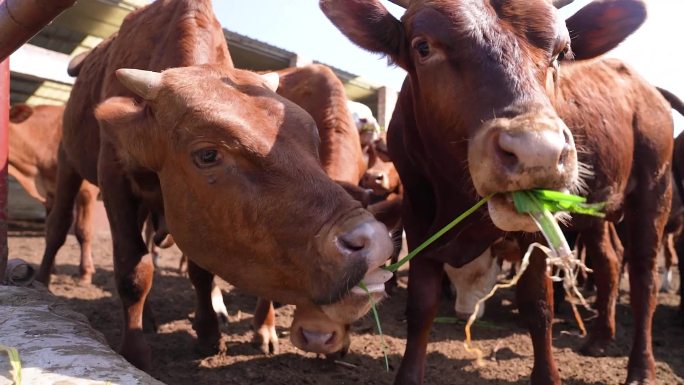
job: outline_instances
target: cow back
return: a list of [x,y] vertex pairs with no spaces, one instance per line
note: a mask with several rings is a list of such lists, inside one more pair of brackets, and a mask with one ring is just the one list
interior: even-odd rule
[[161,71],[168,68],[210,63],[233,67],[221,27],[214,14],[209,0],[166,0],[155,2],[132,13],[125,18],[120,30],[93,49],[80,65],[79,73],[65,111],[63,145],[72,164],[81,175],[93,183],[97,183],[97,164],[100,141],[98,124],[93,114],[94,107],[111,96],[135,96],[116,80],[114,71],[120,68],[131,68]]

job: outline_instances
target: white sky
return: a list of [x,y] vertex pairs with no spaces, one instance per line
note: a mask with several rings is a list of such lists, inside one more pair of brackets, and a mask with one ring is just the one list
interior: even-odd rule
[[[371,81],[387,85],[398,90],[405,75],[404,70],[387,66],[385,59],[356,47],[331,24],[319,9],[317,0],[214,0],[215,13],[225,28],[336,67],[361,76]],[[634,67],[647,79],[654,84],[667,89],[684,99],[684,45],[681,39],[684,38],[684,0],[645,0],[648,6],[649,14],[647,21],[638,31],[608,55],[623,59]],[[576,0],[576,3],[563,10],[564,15],[569,15],[589,0]],[[675,112],[675,133],[684,130],[684,118]],[[401,15],[400,8],[383,0],[384,4],[397,16]]]

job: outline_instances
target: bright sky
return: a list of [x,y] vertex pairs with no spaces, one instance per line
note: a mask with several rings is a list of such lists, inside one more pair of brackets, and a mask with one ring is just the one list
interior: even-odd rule
[[[361,76],[373,82],[384,84],[398,90],[405,75],[404,71],[395,67],[387,67],[385,59],[356,47],[331,24],[319,9],[317,0],[240,0],[214,0],[215,11],[220,21],[225,28],[336,67]],[[684,35],[684,23],[680,20],[684,12],[684,0],[646,0],[650,16],[642,27],[608,55],[623,59],[634,67],[647,79],[654,84],[667,89],[684,99],[684,52],[680,40]],[[589,0],[576,0],[576,3],[563,10],[566,17]],[[675,112],[675,133],[684,130],[684,119]],[[398,17],[402,13],[401,8],[382,0],[384,4]]]

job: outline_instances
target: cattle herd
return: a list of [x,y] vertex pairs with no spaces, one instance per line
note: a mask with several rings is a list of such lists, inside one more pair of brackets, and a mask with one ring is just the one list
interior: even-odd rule
[[[199,345],[210,353],[218,348],[220,315],[226,316],[213,281],[219,277],[259,299],[252,324],[255,340],[265,354],[279,352],[273,301],[297,306],[289,335],[293,344],[304,351],[332,354],[349,350],[351,325],[392,292],[396,281],[382,266],[399,253],[403,233],[411,250],[483,197],[494,195],[484,207],[422,252],[410,262],[406,310],[407,344],[394,383],[421,384],[425,375],[429,335],[447,276],[457,291],[456,315],[468,318],[476,301],[496,283],[502,259],[517,260],[528,245],[541,238],[532,219],[515,211],[510,192],[538,188],[558,190],[586,196],[590,202],[605,202],[605,218],[574,216],[565,222],[564,231],[583,251],[593,270],[597,311],[581,353],[600,356],[615,337],[615,312],[621,268],[628,272],[634,331],[626,376],[626,384],[655,384],[656,376],[651,334],[658,284],[656,258],[663,245],[671,262],[684,252],[684,238],[677,244],[684,222],[683,199],[684,137],[673,140],[672,108],[684,114],[684,104],[672,93],[652,86],[624,62],[600,57],[635,31],[647,17],[643,0],[595,0],[564,21],[551,0],[394,0],[407,10],[399,21],[377,0],[320,0],[321,10],[348,39],[370,52],[382,54],[408,72],[386,134],[380,133],[375,121],[347,101],[342,83],[327,66],[318,64],[261,74],[234,68],[224,35],[208,0],[158,0],[128,15],[118,32],[70,63],[69,73],[77,78],[66,107],[14,105],[10,114],[10,172],[29,194],[43,203],[47,213],[45,253],[36,279],[49,285],[57,252],[64,243],[73,221],[81,248],[80,279],[89,283],[94,272],[90,246],[93,205],[100,195],[111,227],[115,281],[125,317],[119,352],[136,366],[147,371],[155,362],[142,331],[155,265],[156,248],[175,244],[182,250],[196,295],[195,328]],[[553,288],[543,253],[535,253],[515,290],[517,308],[533,342],[534,364],[529,378],[534,385],[562,383],[552,352]]]

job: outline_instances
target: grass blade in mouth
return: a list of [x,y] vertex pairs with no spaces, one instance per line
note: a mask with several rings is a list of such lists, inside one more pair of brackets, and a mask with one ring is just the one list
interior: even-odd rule
[[[477,302],[474,310],[465,327],[466,340],[464,342],[464,347],[467,351],[475,354],[477,365],[483,365],[482,352],[477,348],[471,347],[471,338],[470,327],[475,321],[480,305],[489,298],[500,288],[511,287],[516,284],[529,265],[529,259],[534,248],[539,248],[547,254],[547,266],[557,271],[550,279],[562,282],[582,334],[586,333],[583,323],[575,306],[574,299],[578,300],[585,307],[590,308],[576,286],[576,280],[580,269],[586,272],[591,272],[577,257],[568,244],[552,212],[562,211],[603,217],[605,215],[601,212],[606,204],[587,204],[585,198],[560,192],[547,190],[524,190],[511,193],[517,212],[529,214],[544,236],[550,248],[544,246],[538,243],[532,243],[529,247],[524,256],[519,270],[510,282],[496,285],[488,294]],[[559,277],[562,271],[564,277]]]
[[[591,272],[587,267],[576,258],[566,240],[553,214],[558,211],[603,217],[604,203],[586,203],[586,199],[582,197],[557,191],[536,189],[532,190],[516,191],[511,193],[516,210],[521,213],[529,214],[543,234],[551,249],[538,243],[531,244],[522,260],[520,269],[511,281],[495,285],[488,294],[477,302],[474,311],[468,320],[465,327],[466,340],[463,345],[467,351],[476,354],[478,363],[482,364],[482,352],[478,349],[470,346],[471,338],[470,327],[474,322],[480,305],[489,298],[500,288],[512,287],[517,283],[529,264],[529,259],[534,248],[539,248],[548,255],[547,266],[557,267],[558,273],[550,278],[556,281],[563,281],[566,292],[571,298],[577,298],[583,306],[590,308],[579,292],[575,284],[578,271]],[[384,269],[395,272],[404,264],[408,262],[420,252],[474,212],[492,198],[493,194],[483,198],[472,207],[430,237],[398,262]],[[369,292],[363,282],[358,285],[368,293],[371,306],[383,347],[386,368],[389,372],[389,367],[385,344],[378,312]],[[580,328],[584,330],[582,320],[574,310]],[[565,274],[562,279],[559,275],[562,270]]]

